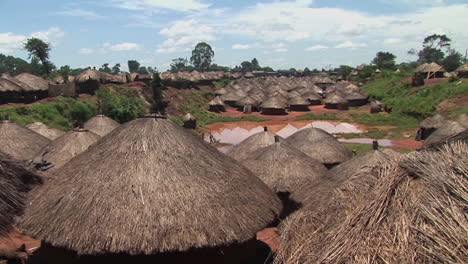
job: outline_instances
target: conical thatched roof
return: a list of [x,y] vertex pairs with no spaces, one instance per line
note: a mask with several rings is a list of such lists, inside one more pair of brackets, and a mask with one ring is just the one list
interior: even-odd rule
[[10,80],[3,78],[0,77],[0,92],[19,92],[23,91],[23,88]]
[[284,99],[284,100],[277,96],[276,96],[268,99],[261,104],[261,108],[276,109],[284,109],[287,107],[286,103],[286,99]]
[[462,65],[455,70],[455,72],[468,72],[468,64],[463,64],[465,65]]
[[222,106],[226,105],[224,103],[218,95],[217,97],[216,97],[208,103],[210,104],[208,105],[215,106]]
[[336,93],[332,93],[334,94],[331,94],[324,99],[323,102],[327,104],[338,104],[347,103],[348,101],[340,95]]
[[348,101],[355,100],[364,100],[368,99],[368,96],[355,92],[351,92],[353,93],[349,93],[345,95],[344,99]]
[[88,69],[79,74],[75,77],[75,82],[78,83],[83,83],[88,81],[91,80],[100,82],[103,77],[101,73],[97,70],[93,69]]
[[22,91],[32,91],[37,90],[27,84],[22,82],[21,81],[14,78],[8,73],[3,73],[1,76],[1,77],[10,81],[14,83],[21,88]]
[[434,115],[434,116],[427,118],[421,122],[419,126],[423,128],[439,128],[443,126],[445,126],[444,125],[448,119],[444,116],[439,114]]
[[292,194],[303,185],[308,183],[316,179],[324,176],[327,170],[321,163],[311,158],[300,151],[290,146],[283,142],[278,142],[266,147],[258,150],[252,153],[241,163],[249,169],[272,189],[276,192],[287,192]]
[[187,121],[196,120],[196,117],[190,113],[188,113],[183,116],[183,121]]
[[84,124],[84,128],[102,137],[106,135],[119,126],[120,126],[120,124],[114,120],[104,115],[97,115],[89,120]]
[[[253,135],[249,137],[234,147],[231,151],[227,153],[227,155],[239,161],[241,161],[249,157],[249,154],[257,150],[271,145],[275,143],[275,134],[269,131],[265,131]],[[281,138],[280,141],[284,141]]]
[[25,127],[51,140],[53,140],[65,134],[65,132],[58,129],[52,128],[41,122],[36,122],[29,124]]
[[282,242],[275,263],[355,263],[359,264],[370,263],[465,263],[468,258],[468,253],[462,245],[466,245],[468,224],[465,211],[468,205],[466,175],[468,171],[468,145],[462,143],[446,145],[440,152],[428,151],[414,153],[400,160],[390,161],[381,169],[346,182],[329,194],[319,207],[302,209],[286,220],[280,228]]
[[47,91],[49,83],[47,81],[40,77],[29,73],[22,73],[13,77],[21,82],[26,84],[31,87],[35,90],[42,91]]
[[322,97],[316,93],[312,92],[307,92],[302,95],[302,97],[303,97],[308,100],[311,101],[321,101],[322,99]]
[[47,171],[54,171],[60,168],[64,165],[74,157],[88,149],[88,147],[97,142],[100,138],[100,136],[88,130],[84,129],[75,129],[68,132],[64,135],[60,137],[53,141],[43,149],[47,151],[43,157],[43,160],[53,163],[54,167],[53,167]]
[[311,103],[307,100],[308,99],[298,96],[289,100],[288,103],[289,105],[302,106],[307,106]]
[[224,88],[219,88],[215,90],[215,94],[218,95],[223,95],[227,93],[227,90]]
[[12,156],[14,158],[20,160],[29,160],[33,158],[35,154],[39,152],[42,148],[50,142],[49,139],[33,131],[26,128],[20,126],[10,121],[3,120],[5,121],[0,121],[0,141],[1,151]]
[[457,122],[453,121],[446,121],[443,126],[439,128],[428,137],[424,142],[424,146],[427,147],[434,144],[438,144],[446,140],[452,136],[453,136],[466,130],[466,128],[461,125]]
[[240,96],[233,92],[229,92],[225,93],[225,94],[221,96],[221,99],[224,101],[237,101],[242,98]]
[[274,220],[280,210],[281,204],[274,194],[264,183],[245,168],[207,144],[202,140],[169,120],[152,118],[142,118],[124,124],[73,159],[53,175],[61,175],[42,188],[24,215],[20,226],[31,234],[57,247],[64,247],[75,251],[79,254],[122,253],[133,254],[149,254],[172,251],[184,251],[192,248],[213,247],[246,241],[254,237],[256,233]]
[[240,107],[247,105],[257,105],[257,100],[256,100],[250,96],[246,96],[244,97],[238,101],[236,103],[237,106],[242,106]]
[[292,146],[300,150],[306,154],[324,164],[338,164],[350,159],[352,156],[352,152],[334,138],[333,136],[322,130],[317,128],[307,128],[299,131],[286,139],[286,142]]
[[425,63],[421,65],[416,68],[415,72],[419,73],[430,72],[444,72],[446,71],[443,66],[440,65],[434,62],[430,63]]
[[466,128],[468,128],[468,114],[463,114],[459,116],[456,120],[459,124]]
[[14,217],[22,212],[24,204],[23,201],[25,196],[21,193],[31,190],[32,185],[42,183],[42,179],[37,175],[34,174],[26,169],[23,164],[18,161],[13,159],[7,154],[0,152],[0,235],[9,230],[14,221]]

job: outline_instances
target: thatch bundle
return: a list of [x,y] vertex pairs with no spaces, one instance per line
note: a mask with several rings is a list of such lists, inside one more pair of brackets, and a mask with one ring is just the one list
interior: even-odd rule
[[119,126],[120,126],[120,124],[114,120],[104,115],[97,115],[89,120],[84,124],[84,128],[102,137],[106,135]]
[[466,247],[468,243],[468,221],[466,217],[466,209],[468,205],[468,188],[466,178],[468,174],[468,145],[464,143],[454,143],[444,147],[440,152],[426,151],[412,154],[402,159],[397,159],[386,164],[381,170],[366,174],[345,183],[330,193],[320,206],[313,208],[305,208],[292,216],[281,226],[282,241],[276,263],[465,263],[468,258]]
[[169,120],[151,117],[134,120],[121,126],[69,162],[53,175],[60,175],[42,188],[25,213],[20,226],[31,234],[56,247],[68,248],[80,254],[121,253],[132,254],[149,254],[172,251],[185,251],[192,248],[213,247],[246,241],[254,237],[256,233],[275,219],[282,205],[275,195],[264,183],[245,168],[207,144],[200,139]]
[[64,165],[74,157],[88,149],[88,147],[97,142],[100,138],[100,136],[90,131],[85,129],[81,129],[77,128],[56,139],[49,144],[44,148],[45,153],[42,158],[44,161],[51,162],[54,166],[48,171],[54,171],[60,168]]
[[17,124],[7,120],[3,120],[5,121],[0,121],[0,141],[1,151],[12,156],[14,158],[20,160],[29,160],[33,158],[35,154],[39,152],[42,148],[51,141],[49,139],[33,131],[18,125]]
[[300,151],[290,146],[283,142],[277,142],[272,145],[258,150],[248,155],[246,159],[240,162],[268,185],[272,189],[278,193],[289,193],[294,194],[296,190],[305,184],[324,176],[327,170],[321,163],[311,158]]
[[49,84],[47,81],[40,77],[29,73],[22,73],[20,74],[15,76],[14,78],[19,81],[33,88],[34,90],[39,91],[47,91],[49,87],[48,84]]
[[24,204],[23,202],[24,196],[21,192],[26,192],[30,190],[33,185],[42,183],[42,179],[38,176],[32,173],[25,168],[23,164],[18,161],[13,159],[7,154],[0,152],[0,235],[9,230],[14,220],[15,216],[22,212]]
[[[265,127],[263,132],[257,133],[249,137],[244,140],[239,144],[233,147],[232,150],[227,153],[227,155],[239,161],[247,159],[251,153],[274,144],[275,144],[275,136],[277,135],[271,132]],[[284,141],[281,137],[279,141]]]
[[26,129],[27,128],[51,140],[53,140],[65,134],[65,132],[58,129],[52,128],[41,122],[35,122],[30,124],[26,125]]
[[322,130],[317,128],[307,128],[299,131],[286,139],[287,143],[303,152],[309,156],[319,161],[329,168],[350,159],[353,155],[352,152],[339,142],[333,136]]

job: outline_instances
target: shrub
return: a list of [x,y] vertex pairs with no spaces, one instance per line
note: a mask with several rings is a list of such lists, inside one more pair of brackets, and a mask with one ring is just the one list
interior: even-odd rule
[[121,123],[127,122],[137,118],[145,113],[145,107],[142,99],[136,96],[133,90],[123,87],[114,87],[117,93],[113,93],[109,88],[105,87],[101,87],[96,93],[98,98],[98,107],[100,112]]

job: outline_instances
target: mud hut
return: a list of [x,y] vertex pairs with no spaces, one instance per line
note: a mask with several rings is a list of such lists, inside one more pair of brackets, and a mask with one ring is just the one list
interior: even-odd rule
[[231,91],[228,92],[221,96],[221,98],[225,104],[230,106],[232,107],[236,107],[236,105],[237,101],[241,99],[241,97],[235,93]]
[[465,64],[456,69],[455,73],[456,73],[459,78],[468,78],[468,64]]
[[97,142],[101,137],[98,135],[86,129],[77,128],[73,130],[68,132],[64,135],[51,142],[42,149],[44,154],[40,153],[42,160],[52,163],[53,167],[52,167],[46,171],[50,172],[55,171],[60,168],[72,159],[72,158],[85,151],[93,144]]
[[420,128],[417,133],[416,139],[419,140],[425,140],[435,131],[439,128],[444,127],[448,119],[444,116],[439,114],[434,115],[434,116],[427,118],[421,122],[419,126]]
[[467,243],[467,223],[464,210],[468,206],[466,198],[468,161],[466,154],[468,147],[465,142],[447,145],[440,151],[423,151],[389,162],[381,169],[346,182],[329,194],[314,207],[302,210],[287,220],[280,229],[282,242],[275,263],[379,263],[383,261],[387,263],[464,263],[468,256],[467,250],[459,246]]
[[384,109],[384,105],[381,101],[374,99],[373,99],[370,104],[370,113],[373,114],[382,112]]
[[116,121],[104,115],[98,115],[85,122],[85,123],[83,127],[88,130],[101,137],[105,136],[119,126],[121,125]]
[[284,100],[278,96],[276,96],[268,99],[261,104],[261,113],[264,115],[287,115],[286,109],[287,107],[285,98]]
[[223,102],[219,96],[216,96],[214,99],[209,102],[209,111],[213,112],[217,112],[217,113],[226,111],[225,108],[225,106]]
[[325,108],[329,109],[348,110],[348,101],[340,95],[336,93],[332,94],[331,94],[324,99],[323,101],[325,105]]
[[348,106],[353,107],[357,107],[362,106],[368,104],[369,100],[368,99],[369,97],[360,93],[356,92],[351,92],[353,93],[346,94],[344,98],[344,99],[348,101]]
[[[239,144],[233,147],[232,150],[227,153],[227,155],[239,161],[241,161],[249,157],[250,153],[254,152],[259,149],[267,147],[275,143],[275,136],[277,135],[272,132],[268,131],[268,127],[264,127],[264,131],[253,135],[247,138]],[[280,142],[284,141],[280,137]]]
[[328,168],[330,168],[346,161],[352,158],[353,153],[331,135],[323,130],[316,128],[308,128],[299,131],[286,139],[286,143],[287,143],[308,155],[309,156],[319,161]]
[[258,110],[258,101],[256,100],[252,97],[247,95],[236,102],[236,104],[237,108],[245,113],[251,113],[253,109]]
[[215,95],[220,96],[221,96],[227,93],[227,90],[224,88],[219,88],[214,91]]
[[41,122],[36,122],[26,125],[26,129],[27,128],[49,139],[49,140],[53,140],[65,134],[65,132],[58,129],[52,128]]
[[23,98],[23,88],[17,84],[7,79],[3,78],[0,77],[0,103],[10,103],[8,102],[16,103],[20,103],[24,101]]
[[[192,250],[212,248],[216,251],[224,246],[239,244],[253,239],[256,233],[275,219],[281,207],[280,201],[266,185],[245,168],[216,150],[188,131],[166,119],[147,117],[129,122],[121,126],[69,162],[53,175],[61,175],[55,178],[53,184],[46,184],[34,198],[21,220],[20,227],[43,241],[45,245],[70,250],[81,256],[106,254],[111,256],[148,255],[163,253],[180,254]],[[112,234],[111,244],[109,234]]]
[[4,121],[0,121],[0,141],[1,151],[11,156],[16,159],[21,160],[29,160],[33,158],[35,154],[39,152],[43,147],[47,145],[50,141],[49,139],[33,131],[23,127],[11,121],[7,120],[2,120]]
[[445,141],[453,136],[458,134],[466,130],[466,128],[462,126],[462,125],[455,121],[446,121],[441,127],[436,130],[428,137],[426,139],[424,142],[424,147],[427,148],[431,147],[431,145],[438,144]]
[[311,106],[312,105],[321,105],[322,103],[322,98],[319,94],[312,92],[307,92],[303,94],[302,93],[302,97],[308,100]]
[[425,63],[416,68],[415,73],[416,74],[422,76],[426,79],[437,78],[443,78],[446,71],[443,66],[440,65],[434,62],[430,63]]
[[77,85],[77,93],[82,94],[80,93],[94,94],[96,90],[98,90],[101,82],[103,81],[103,77],[101,73],[98,71],[94,69],[88,69],[76,76],[75,81]]
[[310,103],[307,99],[299,95],[293,98],[288,101],[290,111],[310,111],[309,107]]
[[184,121],[183,127],[189,129],[196,129],[197,125],[197,121],[195,115],[194,117],[191,113],[187,113],[187,114],[183,116],[183,123]]
[[49,82],[38,76],[28,73],[23,73],[16,75],[14,78],[19,81],[25,84],[26,84],[34,89],[34,91],[43,93],[43,97],[47,97],[48,86]]

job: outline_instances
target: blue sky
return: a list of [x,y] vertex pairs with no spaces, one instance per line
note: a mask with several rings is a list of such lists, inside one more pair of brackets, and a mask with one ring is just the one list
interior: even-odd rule
[[468,45],[468,2],[452,0],[377,0],[369,1],[347,0],[265,0],[259,1],[243,0],[124,0],[77,1],[65,0],[0,0],[0,10],[5,10],[0,19],[0,53],[18,56],[27,59],[27,54],[19,48],[26,38],[34,36],[44,39],[52,44],[51,60],[58,66],[67,64],[73,67],[99,66],[105,63],[126,65],[126,60],[135,59],[147,66],[155,66],[161,70],[166,70],[173,58],[190,57],[190,50],[200,41],[207,41],[215,50],[215,62],[222,65],[233,66],[256,57],[262,65],[277,68],[322,68],[335,67],[341,64],[354,65],[370,62],[378,51],[388,51],[397,55],[399,62],[412,60],[406,53],[410,48],[420,48],[423,37],[434,33],[446,34],[453,39],[453,47],[464,53]]

